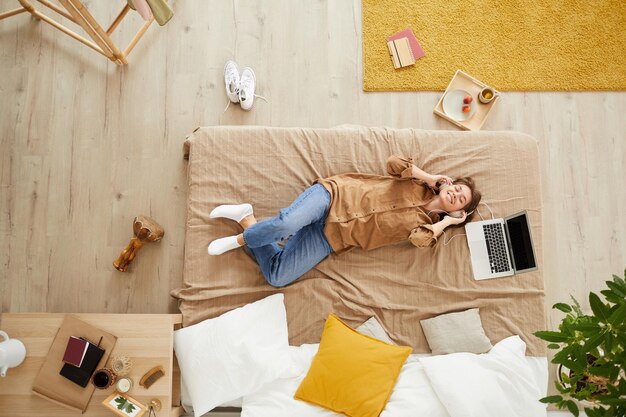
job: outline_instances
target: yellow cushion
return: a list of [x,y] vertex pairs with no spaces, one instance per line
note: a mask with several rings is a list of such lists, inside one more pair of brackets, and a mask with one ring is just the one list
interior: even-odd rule
[[377,417],[384,409],[404,362],[413,349],[409,347],[395,346],[356,332],[331,313],[325,324],[318,351],[307,374],[295,394],[294,399],[302,400],[351,417]]

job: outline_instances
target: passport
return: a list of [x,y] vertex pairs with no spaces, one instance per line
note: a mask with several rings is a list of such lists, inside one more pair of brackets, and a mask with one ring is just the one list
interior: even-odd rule
[[79,367],[81,365],[86,353],[88,346],[89,342],[83,339],[74,336],[70,336],[63,358],[63,362]]

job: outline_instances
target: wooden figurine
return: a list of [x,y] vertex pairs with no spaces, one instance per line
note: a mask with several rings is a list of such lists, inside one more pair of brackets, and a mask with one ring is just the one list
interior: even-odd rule
[[134,218],[133,227],[134,235],[125,249],[121,253],[119,257],[112,264],[121,272],[125,272],[130,264],[136,256],[137,252],[141,249],[145,242],[158,242],[164,237],[164,229],[155,221],[149,217],[142,215],[140,215]]

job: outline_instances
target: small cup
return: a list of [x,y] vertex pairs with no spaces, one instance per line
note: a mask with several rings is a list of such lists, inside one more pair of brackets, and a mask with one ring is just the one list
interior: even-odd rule
[[107,368],[102,368],[95,371],[92,378],[92,382],[95,387],[99,389],[106,389],[113,385],[117,379],[115,374],[111,370]]
[[494,100],[495,98],[499,96],[499,93],[494,90],[493,88],[489,87],[485,87],[479,92],[478,97],[479,101],[484,104],[487,104]]

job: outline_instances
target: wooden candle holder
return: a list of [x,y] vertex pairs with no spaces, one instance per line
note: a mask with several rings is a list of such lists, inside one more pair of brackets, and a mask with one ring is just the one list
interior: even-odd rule
[[164,230],[155,220],[143,215],[138,215],[133,222],[133,227],[134,237],[132,237],[129,243],[119,256],[113,263],[114,267],[121,272],[125,272],[127,270],[128,266],[134,259],[137,253],[143,246],[145,242],[158,242],[164,237]]

